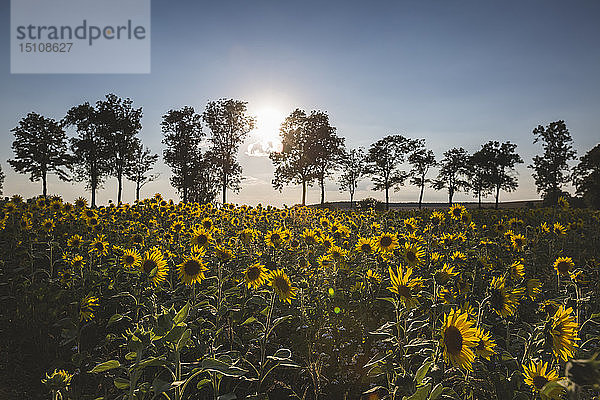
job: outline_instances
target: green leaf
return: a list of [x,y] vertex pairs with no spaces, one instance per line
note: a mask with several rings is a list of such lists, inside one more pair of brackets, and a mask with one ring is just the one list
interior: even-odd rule
[[177,313],[173,319],[173,323],[176,325],[180,324],[180,323],[185,321],[189,314],[190,305],[188,301]]
[[444,390],[444,388],[442,384],[440,383],[434,387],[429,396],[429,400],[437,400],[442,394]]
[[115,378],[114,380],[114,384],[116,388],[121,389],[125,389],[129,388],[130,385],[130,381],[126,379],[122,378]]
[[203,369],[208,371],[221,373],[226,376],[233,377],[240,377],[249,371],[233,366],[232,366],[222,361],[216,359],[210,358],[205,358],[201,364]]
[[205,378],[201,380],[197,383],[197,389],[200,389],[208,385],[212,384],[212,382],[210,379],[206,378]]
[[107,326],[111,326],[112,324],[117,322],[124,318],[123,317],[121,314],[113,314],[115,315],[111,316],[107,324]]
[[415,378],[417,385],[421,385],[428,372],[432,365],[432,361],[425,361],[419,368],[416,373]]
[[266,357],[268,358],[277,361],[285,361],[290,359],[292,355],[291,351],[289,349],[285,348],[281,348],[276,351],[273,355]]
[[428,383],[428,384],[417,389],[417,390],[414,394],[409,397],[404,396],[402,400],[427,400],[429,395],[431,391],[431,383]]
[[176,347],[176,351],[180,352],[182,348],[183,349],[188,342],[191,336],[191,330],[189,329],[187,329],[181,336],[178,342]]
[[116,360],[111,360],[97,365],[89,372],[92,373],[99,373],[107,371],[116,368],[120,367],[122,365]]
[[168,364],[164,358],[156,357],[152,357],[142,361],[138,364],[135,367],[136,370],[140,370],[147,367],[159,366],[163,366]]
[[231,393],[225,394],[217,397],[217,400],[236,400],[237,398],[236,394],[232,392]]
[[257,322],[257,319],[253,317],[250,317],[246,319],[241,325],[241,326],[249,324],[255,322]]

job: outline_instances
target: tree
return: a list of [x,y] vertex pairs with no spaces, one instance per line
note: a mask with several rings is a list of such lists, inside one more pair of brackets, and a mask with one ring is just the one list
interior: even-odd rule
[[312,138],[314,152],[315,178],[319,185],[321,190],[321,195],[320,200],[322,205],[324,204],[325,188],[325,179],[331,175],[333,171],[339,169],[339,163],[344,151],[344,138],[341,138],[336,135],[336,128],[330,125],[328,116],[325,112],[319,111],[312,111],[308,117],[306,127],[308,135]]
[[302,184],[302,205],[306,205],[306,192],[307,186],[310,186],[316,177],[315,164],[315,152],[313,140],[308,128],[307,117],[306,112],[297,108],[283,122],[280,129],[280,135],[283,149],[279,152],[273,152],[268,155],[275,167],[274,176],[272,183],[275,189],[281,191],[285,184]]
[[3,186],[5,178],[5,174],[3,173],[1,165],[0,166],[0,195],[4,194],[3,193]]
[[533,130],[534,139],[533,144],[541,142],[544,151],[543,155],[536,155],[533,159],[533,164],[528,166],[534,170],[533,176],[537,187],[538,193],[543,193],[546,200],[554,204],[562,192],[561,187],[566,183],[570,181],[569,167],[568,162],[576,159],[576,153],[572,146],[573,141],[564,121],[560,120],[551,123],[544,127],[540,125]]
[[73,152],[74,180],[79,182],[84,181],[87,189],[91,190],[91,206],[95,207],[96,192],[102,183],[105,176],[110,173],[111,168],[109,160],[111,154],[106,138],[102,133],[102,120],[99,115],[97,110],[87,102],[86,103],[73,107],[67,113],[62,122],[64,126],[72,126],[76,128],[77,136],[70,139],[71,143],[71,151]]
[[199,152],[193,159],[194,162],[193,167],[194,171],[192,183],[190,187],[189,198],[190,201],[204,204],[214,201],[219,191],[219,182],[218,169],[213,155],[209,152]]
[[209,102],[203,115],[203,120],[208,126],[212,133],[210,138],[211,146],[211,152],[218,171],[219,180],[219,184],[222,189],[222,197],[223,203],[226,203],[226,192],[228,188],[235,191],[239,191],[240,186],[242,168],[236,160],[239,149],[239,147],[247,135],[255,126],[255,118],[247,115],[247,109],[246,102],[229,99],[221,99]]
[[492,193],[493,189],[493,185],[491,183],[491,172],[492,168],[491,164],[492,160],[492,155],[487,152],[487,149],[482,148],[469,157],[468,166],[468,176],[473,193],[478,200],[478,208],[481,208],[482,200],[482,196],[486,196]]
[[440,190],[444,188],[448,190],[449,205],[453,205],[453,199],[454,195],[457,191],[466,190],[470,187],[469,183],[466,179],[469,175],[469,169],[468,164],[469,160],[469,156],[467,152],[464,148],[460,147],[461,148],[453,148],[445,152],[444,157],[439,164],[440,168],[437,179],[434,182],[433,186],[435,190]]
[[414,150],[418,146],[420,142],[415,140],[409,139],[401,135],[390,135],[379,140],[370,146],[366,159],[367,161],[367,171],[372,177],[374,185],[373,190],[385,190],[386,210],[389,210],[389,189],[394,188],[397,190],[404,182],[408,175],[406,172],[399,170],[399,166],[403,163],[407,154]]
[[421,209],[424,190],[425,185],[432,181],[426,177],[430,168],[435,166],[436,164],[435,156],[432,150],[424,149],[424,141],[419,141],[419,148],[409,155],[408,160],[412,167],[412,169],[408,172],[411,178],[410,183],[420,188],[419,201],[419,209]]
[[69,181],[68,170],[72,159],[67,153],[67,138],[65,132],[58,122],[53,119],[42,116],[32,111],[18,123],[20,124],[11,130],[15,137],[12,146],[16,158],[8,161],[12,168],[18,173],[30,173],[30,179],[33,183],[41,179],[43,196],[47,196],[47,175],[54,172],[60,180]]
[[355,191],[358,185],[358,182],[363,178],[366,173],[366,168],[365,153],[363,148],[358,148],[345,151],[340,161],[342,173],[338,179],[338,183],[340,184],[340,191],[348,191],[350,195],[350,207],[353,208],[353,202]]
[[584,156],[580,158],[580,162],[575,168],[573,175],[573,183],[576,188],[577,194],[583,197],[584,201],[589,205],[597,209],[600,209],[600,143],[587,152]]
[[510,142],[499,143],[498,141],[490,141],[482,146],[486,153],[491,155],[490,160],[489,183],[493,188],[495,192],[495,209],[498,209],[499,199],[499,194],[501,190],[509,192],[515,190],[518,186],[518,182],[515,173],[515,165],[523,162],[522,158],[515,152],[517,145]]
[[140,189],[147,183],[154,181],[158,176],[158,174],[149,174],[158,159],[158,155],[151,152],[149,148],[144,148],[140,142],[136,148],[133,154],[132,162],[127,165],[124,172],[126,178],[136,184],[136,201],[139,201],[140,197]]
[[106,100],[97,102],[96,108],[100,121],[101,133],[105,136],[105,140],[108,145],[110,165],[110,173],[117,178],[118,185],[117,202],[120,205],[122,197],[122,183],[125,172],[131,165],[134,161],[134,156],[140,145],[137,135],[141,128],[142,108],[136,109],[132,107],[132,100],[128,98],[124,100],[113,94],[107,94]]
[[197,157],[200,152],[200,144],[204,135],[201,124],[201,116],[195,112],[193,107],[186,106],[179,110],[170,110],[164,115],[161,123],[161,127],[164,137],[162,143],[168,147],[163,151],[163,156],[166,164],[172,169],[173,175],[171,178],[171,183],[179,192],[184,202],[188,202],[188,193],[190,188],[193,184],[197,170]]

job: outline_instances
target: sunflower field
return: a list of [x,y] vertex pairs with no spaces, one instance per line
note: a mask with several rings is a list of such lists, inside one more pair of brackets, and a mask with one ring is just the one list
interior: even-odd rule
[[56,198],[24,200],[18,196],[0,204],[0,398],[31,399],[366,399],[598,399],[600,362],[595,359],[600,339],[600,212],[571,208],[565,200],[556,208],[501,210],[468,210],[459,204],[443,210],[377,212],[371,209],[355,211],[299,207],[282,209],[260,206],[178,204],[156,195],[137,204],[91,208],[80,198],[73,205]]

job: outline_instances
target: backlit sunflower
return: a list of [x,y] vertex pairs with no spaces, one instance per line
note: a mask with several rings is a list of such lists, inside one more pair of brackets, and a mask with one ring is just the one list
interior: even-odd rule
[[283,229],[279,228],[271,230],[269,230],[265,236],[265,242],[267,246],[278,248],[282,246],[282,245],[285,241],[285,234]]
[[555,370],[550,368],[548,364],[541,361],[534,363],[532,360],[529,365],[523,365],[524,382],[532,388],[535,392],[539,392],[549,382],[553,381],[557,381],[559,378],[558,374]]
[[553,233],[559,236],[564,235],[565,235],[567,231],[566,229],[561,223],[557,222],[553,224],[553,228],[552,229]]
[[444,359],[449,363],[457,367],[472,370],[472,363],[475,357],[473,349],[478,343],[477,330],[469,319],[467,313],[454,310],[452,310],[444,316],[444,322],[441,331],[441,339],[440,344],[443,350]]
[[42,230],[49,233],[50,232],[55,228],[55,225],[53,220],[51,219],[46,219],[42,222],[41,226]]
[[476,355],[488,360],[490,360],[491,356],[496,353],[495,352],[494,348],[496,345],[489,332],[487,332],[480,328],[477,328],[477,332],[476,334],[478,341],[474,349]]
[[80,235],[76,234],[70,237],[67,242],[67,245],[72,248],[78,248],[82,245],[83,241],[82,237]]
[[555,261],[553,265],[559,275],[568,275],[571,270],[575,265],[571,257],[560,257],[555,260]]
[[196,282],[200,283],[205,277],[204,273],[208,270],[206,267],[206,263],[198,256],[195,253],[190,256],[184,257],[182,263],[177,266],[178,270],[178,275],[181,281],[188,285],[191,285]]
[[512,234],[510,238],[512,247],[514,250],[519,251],[523,250],[526,244],[526,237],[521,234]]
[[317,261],[320,267],[325,268],[333,267],[334,266],[334,262],[332,258],[329,254],[325,254],[319,257],[318,257]]
[[334,245],[335,241],[334,240],[331,236],[327,235],[323,235],[319,240],[323,246],[327,249]]
[[452,219],[456,220],[460,220],[462,215],[466,210],[466,209],[463,205],[459,204],[455,204],[450,207],[449,212],[448,212]]
[[82,256],[80,255],[75,255],[74,257],[70,259],[69,263],[72,269],[81,269],[85,264],[85,262]]
[[490,306],[499,316],[505,317],[513,315],[516,311],[521,293],[521,291],[517,290],[511,291],[505,287],[505,277],[494,277],[490,286]]
[[558,309],[548,322],[545,329],[547,347],[551,347],[554,355],[557,360],[567,361],[574,356],[577,345],[578,337],[578,326],[572,308],[565,309],[561,304]]
[[306,245],[310,246],[315,245],[318,243],[317,232],[313,229],[305,229],[303,233],[300,236],[304,241]]
[[422,287],[422,278],[416,278],[410,279],[413,272],[413,268],[406,268],[405,272],[402,267],[402,266],[398,266],[395,274],[391,267],[388,268],[391,281],[391,286],[387,288],[390,291],[397,294],[399,298],[408,309],[418,304],[418,301],[416,295]]
[[524,276],[524,267],[523,262],[519,260],[512,263],[510,267],[509,266],[509,271],[512,279],[515,280],[519,280],[523,278]]
[[166,260],[164,260],[162,253],[157,249],[155,248],[151,250],[144,253],[144,257],[140,264],[142,272],[149,275],[150,280],[154,286],[157,286],[164,281],[165,281],[168,274],[168,269]]
[[141,257],[139,252],[135,249],[127,249],[129,250],[124,250],[121,260],[124,266],[128,268],[135,268],[139,266],[140,266],[141,261]]
[[446,263],[445,262],[442,268],[442,269],[436,271],[434,276],[435,282],[441,285],[442,285],[448,282],[453,277],[458,275],[458,271],[454,271],[455,266],[450,266]]
[[97,255],[99,257],[108,255],[109,248],[109,244],[105,241],[105,236],[103,235],[99,235],[91,242],[90,246],[89,253],[93,253]]
[[190,236],[190,243],[194,246],[205,247],[209,246],[213,239],[211,233],[203,228],[194,228]]
[[335,246],[331,246],[328,250],[328,253],[334,261],[339,263],[343,261],[347,255],[347,251],[338,246],[334,245]]
[[399,245],[397,235],[387,232],[375,238],[375,247],[378,251],[383,252],[390,252],[394,250]]
[[401,249],[401,253],[404,259],[409,266],[412,267],[420,266],[423,263],[425,255],[423,248],[414,243],[408,244],[410,243],[405,243]]
[[291,304],[291,299],[295,298],[298,288],[293,287],[288,277],[282,269],[278,269],[271,272],[269,278],[269,283],[275,292],[278,296],[280,301],[286,301]]
[[248,288],[252,288],[257,289],[264,284],[269,277],[267,272],[266,267],[258,262],[248,266],[244,273],[244,277],[247,284]]

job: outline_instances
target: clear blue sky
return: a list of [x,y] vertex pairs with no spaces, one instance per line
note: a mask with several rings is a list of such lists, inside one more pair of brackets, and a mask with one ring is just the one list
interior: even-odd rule
[[[142,140],[154,151],[162,154],[160,118],[168,109],[190,105],[202,112],[208,100],[229,97],[247,101],[250,110],[257,115],[285,116],[295,107],[325,110],[350,147],[365,146],[390,133],[425,139],[438,158],[450,147],[461,146],[472,152],[488,140],[512,140],[526,163],[519,168],[519,190],[502,196],[504,200],[537,198],[527,164],[540,149],[531,143],[533,127],[564,118],[573,137],[580,156],[600,141],[598,122],[600,107],[600,1],[447,1],[331,2],[234,1],[228,2],[152,1],[152,73],[147,75],[11,75],[9,53],[9,0],[0,0],[0,19],[4,34],[0,36],[0,46],[4,58],[0,66],[0,163],[7,176],[4,187],[5,196],[20,193],[28,197],[42,191],[40,185],[12,172],[6,160],[12,157],[10,129],[31,110],[59,120],[70,107],[86,101],[94,102],[110,92],[129,98],[144,109]],[[265,136],[264,132],[251,135],[240,151],[240,162],[247,178],[239,195],[230,194],[230,201],[242,203],[294,204],[300,200],[299,188],[287,188],[280,194],[270,187],[273,169],[268,158],[245,155],[248,146]],[[143,189],[146,196],[160,191],[168,197],[177,198],[169,183],[169,169],[162,164],[157,165],[161,178]],[[81,184],[59,183],[51,177],[49,192],[62,194],[67,201],[80,196],[89,197]],[[110,179],[97,196],[102,203],[117,196],[114,179]],[[414,201],[418,190],[409,186],[392,195],[392,201]],[[360,185],[357,197],[382,197],[367,180]],[[347,199],[331,181],[325,199],[329,200]],[[446,200],[445,192],[425,191],[425,201]],[[318,202],[318,188],[309,190],[308,202]],[[133,186],[126,186],[125,201],[134,199]],[[473,200],[470,195],[460,195],[458,200]]]

